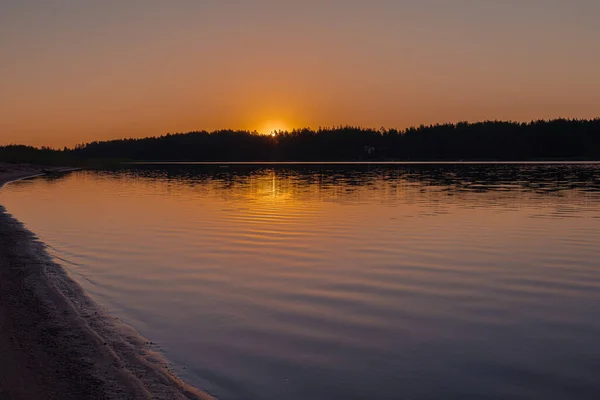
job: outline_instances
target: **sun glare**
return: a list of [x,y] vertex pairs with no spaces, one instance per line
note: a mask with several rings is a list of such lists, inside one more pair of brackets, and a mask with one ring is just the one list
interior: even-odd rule
[[284,122],[280,120],[269,120],[264,123],[259,131],[261,133],[267,135],[273,135],[273,137],[276,132],[283,131],[289,131],[290,129],[288,125]]

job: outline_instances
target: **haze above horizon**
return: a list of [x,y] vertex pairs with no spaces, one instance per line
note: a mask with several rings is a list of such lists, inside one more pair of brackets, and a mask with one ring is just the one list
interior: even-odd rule
[[0,3],[0,91],[0,144],[16,143],[57,146],[115,138],[153,136],[169,132],[227,128],[263,131],[307,127],[349,125],[397,127],[444,122],[496,119],[522,121],[557,118],[595,118],[600,110],[600,40],[600,3],[594,0],[471,1],[467,0],[343,1],[211,1],[107,0],[100,2],[65,0],[11,0]]

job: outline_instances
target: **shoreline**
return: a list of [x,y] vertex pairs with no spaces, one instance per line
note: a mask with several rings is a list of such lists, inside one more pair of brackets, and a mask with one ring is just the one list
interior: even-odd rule
[[[131,327],[109,315],[87,295],[79,284],[69,277],[67,271],[50,257],[43,243],[0,205],[0,399],[209,399],[213,397],[183,382],[170,371],[166,360],[151,349],[150,342]],[[42,170],[27,169],[18,172],[0,173],[0,188],[11,182],[45,174]]]

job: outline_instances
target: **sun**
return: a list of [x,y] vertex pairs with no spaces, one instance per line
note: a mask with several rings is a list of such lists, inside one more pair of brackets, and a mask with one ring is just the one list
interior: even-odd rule
[[259,131],[261,133],[267,135],[273,135],[277,132],[282,131],[289,131],[290,129],[288,125],[284,121],[278,120],[268,120],[263,123]]

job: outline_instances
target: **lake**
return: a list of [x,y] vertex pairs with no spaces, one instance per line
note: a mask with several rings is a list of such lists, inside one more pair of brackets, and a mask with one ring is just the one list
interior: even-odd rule
[[81,171],[62,176],[48,176],[10,184],[0,192],[0,204],[40,237],[73,278],[100,304],[153,341],[184,379],[223,399],[600,399],[600,164],[504,164],[364,165],[170,165],[139,166],[109,171]]

